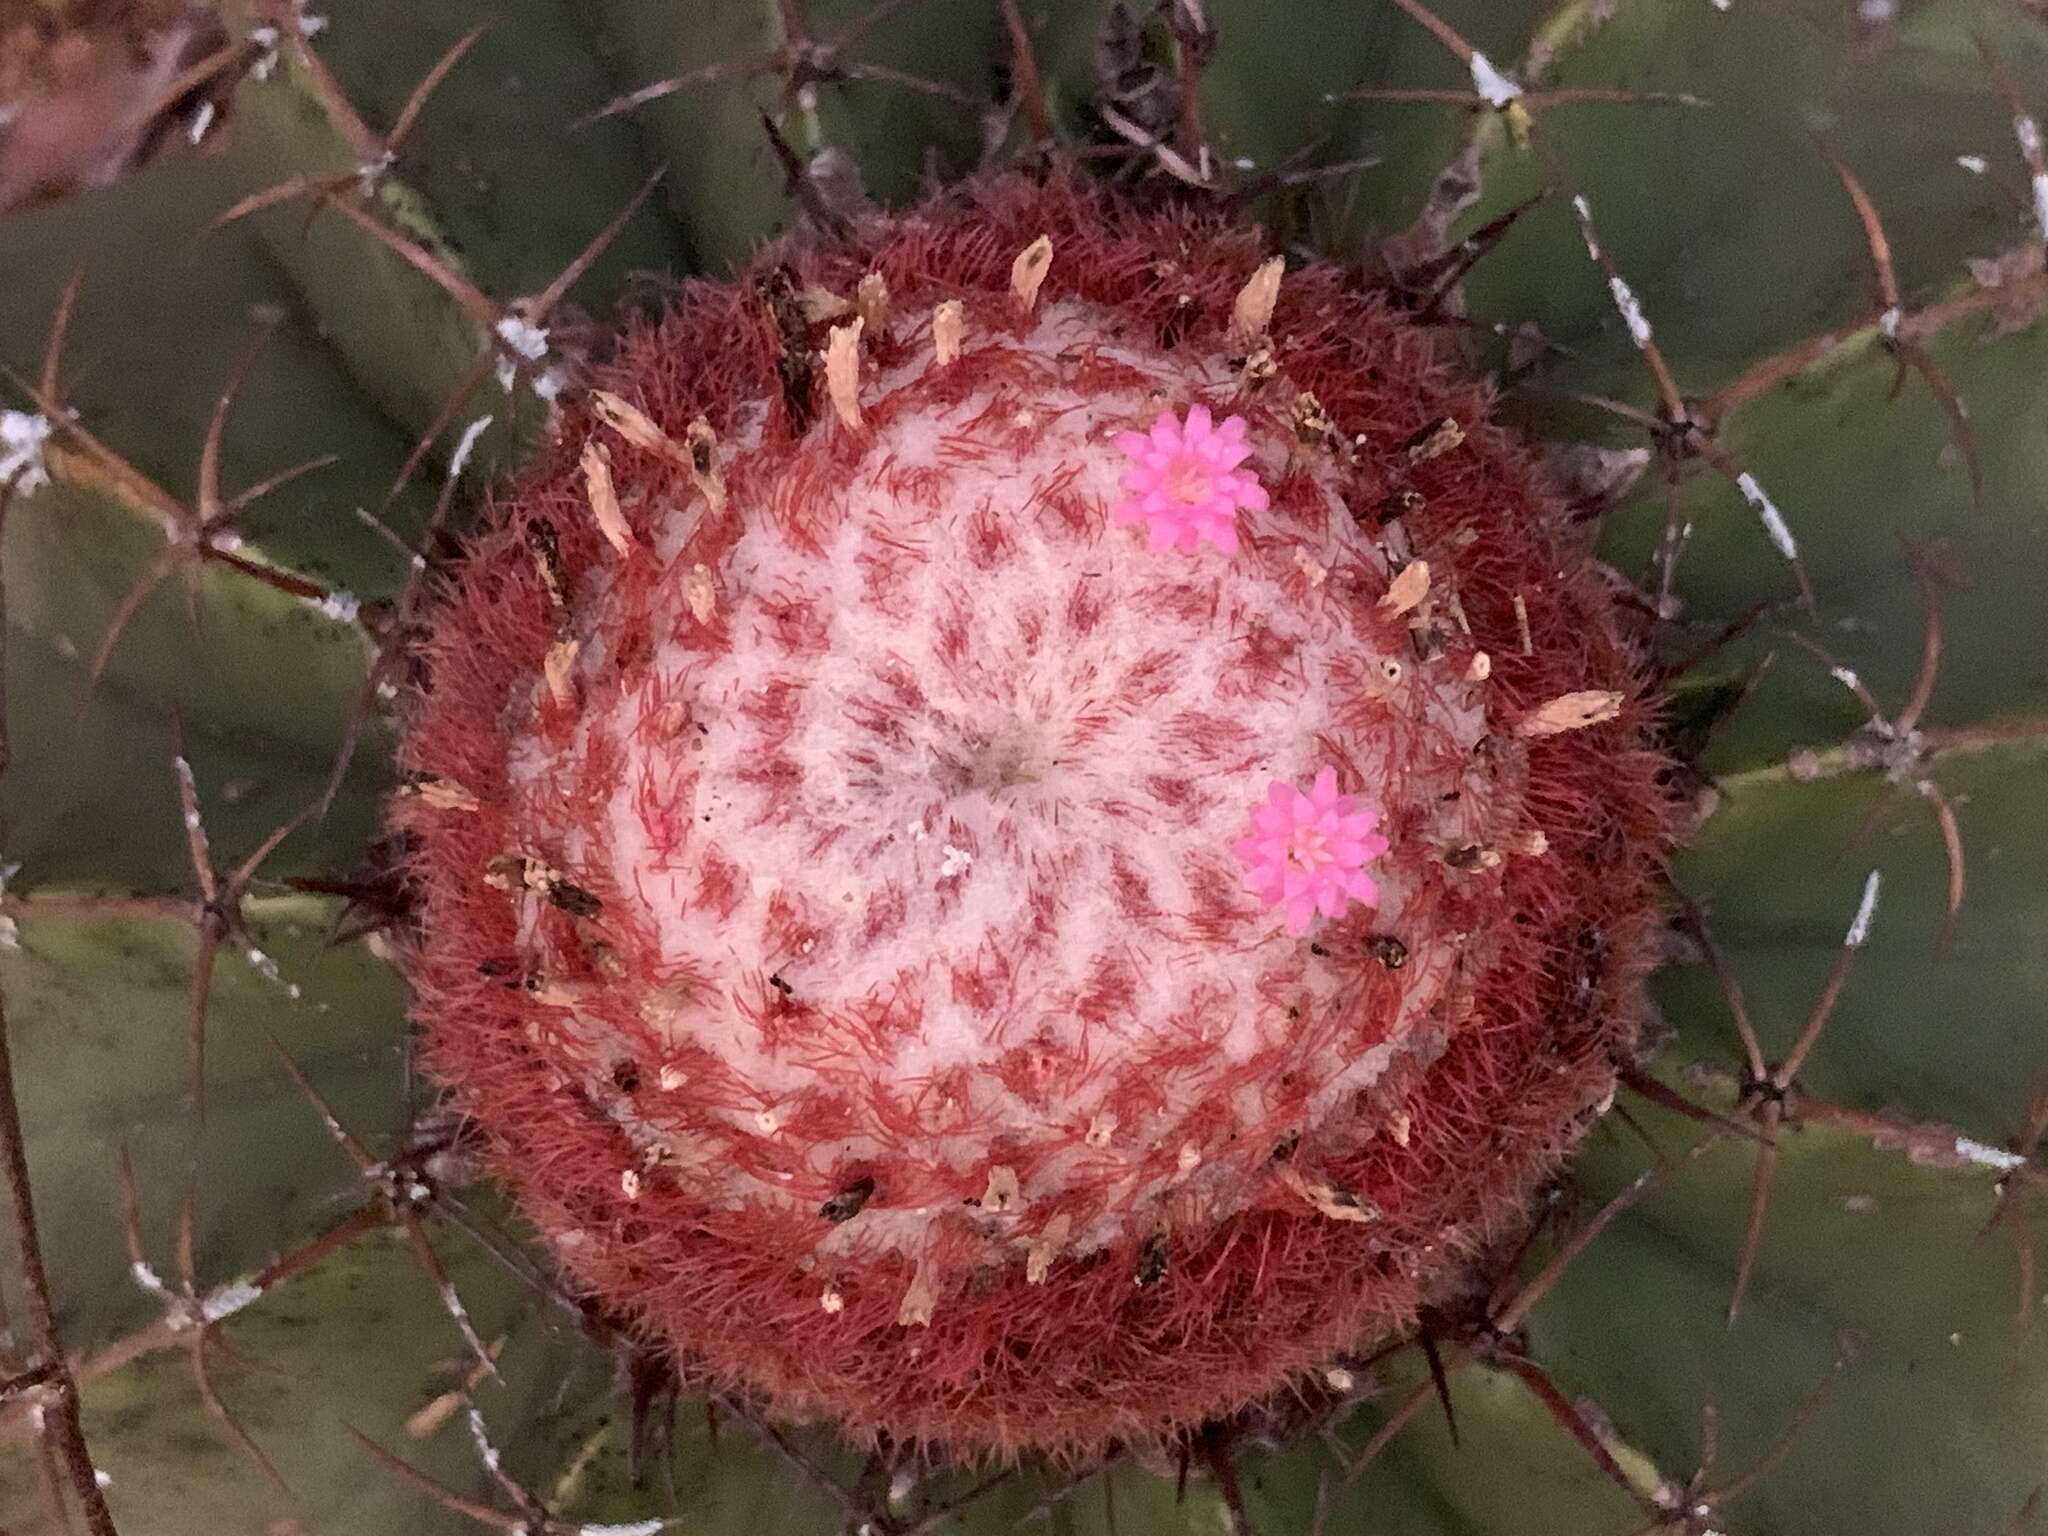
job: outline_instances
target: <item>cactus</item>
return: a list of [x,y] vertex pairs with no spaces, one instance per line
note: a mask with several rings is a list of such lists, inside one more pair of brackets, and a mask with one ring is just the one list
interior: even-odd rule
[[[1,1123],[19,1221],[0,1369],[0,1524],[9,1529],[983,1530],[2030,1530],[2048,1427],[2035,1265],[2048,1111],[2029,1003],[2048,868],[2020,836],[2048,732],[2031,667],[2044,566],[2036,515],[2048,47],[2027,8],[1993,3],[1270,6],[1058,0],[508,5],[50,9],[40,24],[1,5],[0,316],[0,853]],[[1182,715],[1213,698],[1254,745],[1220,767],[1138,711],[1097,758],[1042,729],[1098,673],[1133,667]],[[1069,592],[1083,544],[1115,600],[1053,650],[1029,646],[1033,605]],[[915,1062],[850,1010],[914,960],[948,984],[898,995],[926,1025]],[[1303,670],[1240,665],[1217,605],[1305,634]],[[1228,1039],[1159,1054],[1186,987],[1247,999]],[[977,955],[1061,1001],[1020,1056]],[[902,749],[886,794],[825,782],[867,721]],[[1032,838],[1084,864],[1029,946]],[[1069,521],[987,516],[1031,478],[1064,486]],[[903,895],[895,931],[830,912],[848,882]],[[910,544],[931,600],[894,602],[870,555]],[[916,459],[1001,402],[995,450]],[[1033,796],[1058,786],[1095,829],[1076,852]],[[777,690],[837,700],[822,717],[716,703]],[[1014,669],[1044,655],[1038,730],[1016,718]],[[955,1105],[905,1096],[942,1062]],[[681,785],[707,833],[646,798]]]

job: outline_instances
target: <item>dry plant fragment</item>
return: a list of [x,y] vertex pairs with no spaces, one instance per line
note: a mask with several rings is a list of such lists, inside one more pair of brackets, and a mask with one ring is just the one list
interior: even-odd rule
[[943,367],[957,360],[960,354],[964,327],[964,307],[959,300],[947,300],[935,306],[932,316],[932,333],[936,365]]
[[430,778],[421,780],[409,787],[409,792],[415,795],[425,804],[435,809],[472,812],[478,809],[479,802],[476,796],[463,785],[451,779]]
[[544,664],[546,682],[551,696],[559,706],[568,707],[575,701],[574,668],[581,646],[574,637],[565,637],[553,643],[547,651]]
[[1461,424],[1453,417],[1446,417],[1431,428],[1408,449],[1408,460],[1411,466],[1427,462],[1462,445],[1465,440],[1465,433]]
[[695,487],[706,499],[714,513],[722,512],[726,504],[726,487],[718,456],[718,438],[705,417],[699,416],[692,421],[686,430],[689,469]]
[[689,455],[649,417],[618,395],[604,390],[592,390],[589,396],[593,412],[605,424],[634,446],[670,459],[686,468],[692,467]]
[[1053,246],[1049,235],[1041,235],[1020,252],[1013,262],[1010,275],[1010,290],[1020,309],[1029,314],[1035,307],[1038,295],[1053,260]]
[[1410,612],[1424,601],[1430,591],[1430,567],[1427,561],[1418,559],[1410,562],[1400,570],[1381,599],[1380,606],[1392,615],[1397,616]]
[[1029,1285],[1040,1285],[1044,1283],[1049,1275],[1051,1264],[1065,1246],[1071,1231],[1071,1218],[1062,1211],[1050,1220],[1039,1237],[1028,1248],[1026,1280]]
[[1309,1179],[1291,1164],[1283,1163],[1276,1168],[1277,1176],[1286,1187],[1329,1219],[1342,1222],[1367,1223],[1377,1220],[1379,1213],[1357,1197],[1324,1181]]
[[693,617],[701,624],[708,624],[715,614],[715,589],[712,574],[708,566],[702,563],[692,564],[686,579],[686,603]]
[[938,1298],[936,1278],[929,1258],[920,1258],[912,1278],[904,1294],[896,1320],[899,1327],[929,1327]]
[[828,393],[841,423],[850,430],[860,431],[864,424],[859,398],[860,339],[865,323],[858,315],[852,322],[832,328],[824,356]]
[[634,539],[620,508],[611,471],[609,455],[600,443],[592,441],[585,444],[581,460],[587,496],[594,518],[607,541],[621,557],[629,555],[634,547]]
[[1226,350],[1233,356],[1247,354],[1267,332],[1274,313],[1285,268],[1284,258],[1275,255],[1260,265],[1239,291],[1234,301],[1231,321],[1226,340]]
[[1523,717],[1516,728],[1518,734],[1526,737],[1539,738],[1582,729],[1617,718],[1625,699],[1621,693],[1610,690],[1583,690],[1560,696],[1538,706]]
[[871,272],[863,276],[856,288],[854,307],[867,333],[877,337],[885,335],[890,314],[890,296],[886,281],[879,272]]
[[810,284],[796,297],[805,319],[814,324],[839,319],[855,311],[853,302],[817,284]]

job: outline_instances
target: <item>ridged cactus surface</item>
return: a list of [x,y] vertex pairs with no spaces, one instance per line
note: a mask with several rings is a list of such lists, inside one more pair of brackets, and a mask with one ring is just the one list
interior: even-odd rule
[[[700,0],[101,8],[0,2],[0,379],[1,996],[38,1236],[0,1276],[0,1528],[40,1531],[1206,1531],[2030,1531],[2048,1474],[2048,1361],[2035,1320],[2048,1106],[2048,858],[2037,835],[2048,746],[2043,300],[2048,297],[2048,31],[2026,3],[1618,0],[1603,4],[1061,0]],[[400,754],[449,637],[423,650],[468,537],[553,496],[593,560],[615,545],[583,444],[604,441],[631,539],[652,540],[702,492],[703,462],[641,470],[591,386],[616,391],[686,277],[761,298],[764,241],[785,240],[803,344],[788,357],[825,439],[848,430],[830,338],[861,311],[860,232],[972,177],[977,188],[1076,184],[1133,218],[1239,229],[1245,257],[1282,256],[1281,294],[1343,279],[1429,343],[1543,464],[1550,531],[1636,644],[1646,738],[1597,721],[1559,736],[1655,749],[1675,830],[1640,1035],[1563,1167],[1398,1337],[1323,1358],[1244,1410],[1122,1446],[1080,1435],[962,1433],[962,1445],[1066,1443],[1066,1455],[960,1462],[935,1438],[845,1436],[723,1360],[677,1359],[562,1249],[561,1224],[484,1175],[508,1145],[427,1017],[437,1080],[418,1068],[419,831],[473,791]],[[1638,952],[1591,924],[1545,976],[1546,995],[1605,995]],[[876,410],[896,341],[873,309],[854,400]],[[1398,449],[1427,463],[1496,439],[1477,418]],[[527,848],[500,880],[583,924]],[[1349,1229],[1338,1189],[1293,1172],[1300,1208]],[[1031,242],[991,218],[996,295]],[[1280,370],[1301,314],[1282,300],[1269,341]],[[1379,550],[1403,512],[1376,502],[1364,530]],[[929,1328],[893,1295],[881,1331]],[[1511,606],[1481,643],[1516,653]],[[1054,242],[1045,302],[1071,299]],[[1299,455],[1331,451],[1297,409]]]

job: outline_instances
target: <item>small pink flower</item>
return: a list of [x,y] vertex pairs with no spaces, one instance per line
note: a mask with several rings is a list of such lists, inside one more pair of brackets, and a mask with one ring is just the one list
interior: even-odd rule
[[1339,794],[1334,767],[1321,768],[1306,795],[1283,780],[1272,781],[1266,802],[1253,813],[1253,832],[1232,845],[1247,869],[1245,886],[1269,905],[1285,905],[1289,933],[1303,933],[1316,911],[1329,918],[1340,917],[1351,899],[1376,905],[1379,888],[1362,866],[1387,851],[1389,840],[1375,831],[1381,815],[1352,796]]
[[1204,538],[1228,555],[1239,548],[1234,516],[1239,509],[1264,510],[1269,498],[1254,472],[1238,468],[1253,452],[1245,440],[1247,422],[1234,414],[1215,427],[1208,407],[1199,404],[1189,407],[1184,425],[1170,412],[1161,415],[1148,433],[1118,433],[1115,444],[1133,461],[1121,480],[1126,496],[1112,511],[1118,524],[1143,522],[1149,526],[1152,547],[1191,550]]

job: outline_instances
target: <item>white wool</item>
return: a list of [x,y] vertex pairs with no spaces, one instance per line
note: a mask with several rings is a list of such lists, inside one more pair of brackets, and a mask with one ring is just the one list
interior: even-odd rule
[[[496,365],[495,376],[501,388],[509,392],[516,382],[518,359],[534,364],[546,358],[549,350],[549,333],[546,328],[531,323],[516,315],[505,315],[492,327],[503,348]],[[542,369],[534,374],[534,391],[545,399],[551,399],[559,390],[559,380],[552,378],[552,370]]]
[[[860,1073],[894,1085],[970,1081],[954,1131],[918,1138],[916,1154],[961,1172],[985,1165],[993,1135],[1048,1149],[1022,1184],[1024,1206],[1117,1162],[1108,1210],[1136,1211],[1170,1187],[1203,1189],[1221,1215],[1269,1156],[1281,1071],[1310,1090],[1305,1130],[1368,1087],[1399,1057],[1440,1051],[1458,957],[1440,945],[1414,951],[1393,1033],[1377,1045],[1312,1032],[1356,994],[1356,957],[1317,956],[1247,893],[1232,848],[1275,778],[1306,788],[1337,741],[1374,802],[1399,781],[1401,803],[1424,806],[1431,847],[1482,841],[1490,814],[1472,769],[1415,774],[1376,699],[1468,750],[1486,730],[1461,659],[1439,679],[1401,643],[1385,655],[1364,627],[1388,568],[1341,499],[1334,465],[1317,464],[1315,513],[1240,513],[1241,553],[1161,551],[1109,516],[1126,462],[1112,438],[1228,384],[1227,366],[1106,343],[1099,313],[1053,302],[1018,345],[1044,361],[1047,380],[1027,401],[997,400],[987,384],[949,405],[883,406],[924,379],[926,354],[863,384],[870,429],[858,464],[795,493],[789,481],[734,480],[742,535],[713,571],[729,648],[705,648],[677,581],[654,628],[668,639],[627,685],[607,663],[608,566],[575,595],[585,713],[566,749],[529,737],[515,751],[514,778],[537,842],[573,870],[589,842],[568,817],[584,762],[622,762],[609,804],[608,885],[636,893],[670,975],[703,979],[653,1014],[672,1045],[705,1045],[747,1090],[727,1117],[734,1135],[777,1137],[806,1095]],[[1110,1102],[1117,1070],[1193,1039],[1206,1048],[1151,1074],[1157,1105],[1095,1150],[1079,1134]],[[644,1132],[724,1200],[792,1198],[684,1133]],[[948,1209],[881,1201],[822,1240],[916,1246]],[[1076,1060],[1105,1063],[1037,1101],[1006,1086],[995,1069],[1024,1052],[1063,1072]],[[1147,375],[1120,388],[1068,386],[1066,361],[1081,347]],[[856,1109],[857,1129],[814,1155],[889,1163],[892,1133]],[[759,1023],[778,993],[825,1020],[799,1049]],[[683,498],[650,541],[666,563],[686,555],[704,508]],[[1415,894],[1401,874],[1381,868],[1377,928],[1400,932]],[[1253,468],[1273,484],[1290,449],[1281,431],[1256,432]],[[762,416],[746,412],[721,445],[737,464],[759,446]],[[1286,651],[1277,680],[1255,681],[1245,659],[1253,643]],[[733,870],[726,912],[702,895],[711,866]],[[1119,887],[1142,889],[1156,916],[1133,920],[1119,904]],[[1073,1234],[1076,1249],[1114,1238],[1121,1216]],[[1105,976],[1128,974],[1130,994],[1102,1007]],[[1154,1171],[1140,1162],[1157,1145],[1183,1151]],[[1399,657],[1401,682],[1386,684],[1379,663]],[[1329,576],[1304,582],[1303,551]],[[881,1026],[840,1025],[861,1008]]]
[[1992,1146],[1967,1136],[1958,1136],[1954,1142],[1954,1154],[1964,1161],[1996,1170],[2002,1173],[2010,1173],[2027,1164],[2027,1158],[2009,1150]]
[[236,1280],[216,1288],[201,1299],[201,1314],[206,1324],[216,1323],[236,1314],[261,1299],[262,1291],[247,1280]]
[[1496,69],[1482,52],[1474,50],[1469,61],[1469,69],[1475,90],[1488,105],[1497,109],[1504,108],[1524,94],[1522,87]]
[[1623,278],[1616,274],[1609,279],[1610,290],[1615,304],[1621,315],[1635,345],[1640,348],[1647,348],[1652,339],[1652,329],[1633,291]]
[[11,487],[13,495],[25,497],[50,483],[42,448],[51,433],[51,424],[45,416],[10,410],[0,410],[0,488]]

